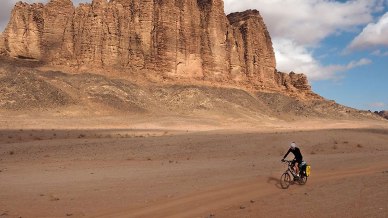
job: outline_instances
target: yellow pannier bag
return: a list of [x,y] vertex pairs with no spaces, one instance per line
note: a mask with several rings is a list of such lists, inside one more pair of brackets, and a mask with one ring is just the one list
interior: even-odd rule
[[306,176],[308,177],[310,174],[311,170],[311,166],[309,165],[307,165],[306,168]]

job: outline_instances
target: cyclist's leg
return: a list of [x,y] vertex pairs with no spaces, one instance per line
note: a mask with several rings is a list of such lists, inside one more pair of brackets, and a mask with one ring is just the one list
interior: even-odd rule
[[297,173],[297,169],[296,166],[297,160],[295,159],[293,159],[291,163],[291,166],[295,173]]
[[297,175],[299,175],[300,171],[299,173],[300,170],[299,169],[300,163],[301,165],[302,160],[296,160],[295,163],[296,169],[295,167]]

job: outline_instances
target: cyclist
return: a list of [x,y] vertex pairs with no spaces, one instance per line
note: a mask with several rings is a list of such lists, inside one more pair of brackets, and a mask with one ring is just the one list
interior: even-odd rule
[[302,163],[303,157],[301,153],[299,148],[297,146],[295,142],[293,142],[290,144],[290,148],[283,158],[282,161],[284,161],[284,160],[290,152],[293,153],[295,157],[294,158],[292,162],[293,166],[294,164],[294,169],[298,177],[299,175],[299,165]]

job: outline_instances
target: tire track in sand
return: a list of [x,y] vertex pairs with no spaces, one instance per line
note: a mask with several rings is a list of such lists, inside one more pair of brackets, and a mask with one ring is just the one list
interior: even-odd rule
[[[240,205],[253,199],[257,199],[265,196],[278,193],[279,191],[277,184],[273,184],[274,180],[278,184],[278,179],[271,177],[258,177],[242,182],[220,186],[211,190],[192,193],[185,196],[167,200],[163,202],[159,202],[142,208],[131,209],[129,210],[96,216],[97,217],[129,217],[133,218],[164,217],[174,218],[197,217],[204,217],[204,214],[211,214],[213,211],[232,206]],[[357,169],[351,169],[334,172],[325,170],[323,171],[318,171],[313,174],[314,182],[313,186],[320,184],[326,181],[370,174],[382,171],[388,169],[388,163],[382,163],[373,167],[369,167]]]

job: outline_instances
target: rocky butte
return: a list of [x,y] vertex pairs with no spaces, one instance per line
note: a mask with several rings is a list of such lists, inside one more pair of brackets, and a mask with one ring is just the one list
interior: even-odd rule
[[112,69],[122,72],[131,72],[131,75],[160,79],[160,81],[189,81],[198,83],[222,85],[231,85],[252,90],[262,90],[275,91],[303,97],[318,98],[311,90],[306,77],[302,74],[277,72],[275,57],[270,36],[259,12],[255,10],[250,10],[225,16],[223,0],[109,0],[93,0],[91,4],[81,4],[76,8],[70,0],[51,0],[46,4],[30,4],[19,2],[14,8],[8,25],[0,38],[0,54],[14,58],[40,61],[48,66],[73,68],[80,71],[98,69]]

